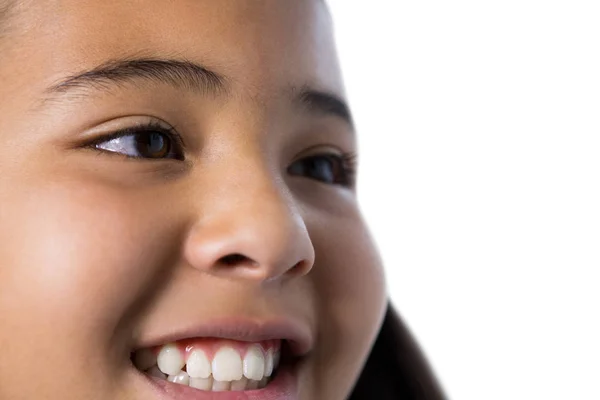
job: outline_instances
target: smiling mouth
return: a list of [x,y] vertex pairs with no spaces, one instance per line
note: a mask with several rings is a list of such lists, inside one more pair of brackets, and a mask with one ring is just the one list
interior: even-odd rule
[[159,346],[141,349],[132,353],[132,362],[137,369],[150,377],[168,381],[174,384],[191,387],[203,391],[242,391],[263,389],[273,380],[279,368],[282,353],[288,354],[285,340],[276,339],[257,342],[244,342],[232,340],[215,338],[194,338],[169,343]]
[[145,387],[158,394],[161,399],[178,400],[256,400],[269,399],[294,400],[298,398],[299,382],[299,373],[315,345],[313,332],[309,325],[287,317],[258,320],[245,317],[223,317],[217,320],[204,321],[200,324],[185,322],[163,333],[151,332],[137,340],[130,354],[132,368],[137,369],[137,375],[151,385]]

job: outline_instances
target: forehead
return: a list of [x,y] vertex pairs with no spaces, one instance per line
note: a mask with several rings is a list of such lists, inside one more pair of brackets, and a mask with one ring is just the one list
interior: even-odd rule
[[137,57],[186,59],[209,66],[246,88],[265,93],[290,85],[313,84],[338,94],[343,91],[334,48],[330,16],[323,1],[318,0],[109,0],[36,0],[20,8],[18,18],[23,31],[7,44],[19,49],[9,64],[0,65],[16,71],[19,63],[27,66],[27,73],[22,76],[30,86],[39,83],[40,89],[63,77],[104,63],[108,60]]

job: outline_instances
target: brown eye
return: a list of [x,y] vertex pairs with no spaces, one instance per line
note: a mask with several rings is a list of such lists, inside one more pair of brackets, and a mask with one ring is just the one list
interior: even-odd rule
[[129,128],[118,132],[106,138],[102,138],[96,141],[92,146],[97,149],[108,152],[121,154],[131,158],[152,159],[171,159],[184,160],[182,142],[178,135],[161,127],[147,126],[138,126],[140,127]]
[[333,185],[352,186],[354,182],[355,168],[353,161],[355,156],[351,155],[323,154],[325,155],[317,155],[304,158],[293,163],[288,169],[288,173],[294,176],[301,176],[316,180],[324,183]]
[[163,133],[157,132],[150,132],[145,135],[138,134],[136,144],[139,155],[140,153],[145,158],[163,158],[169,153],[171,146],[171,142]]

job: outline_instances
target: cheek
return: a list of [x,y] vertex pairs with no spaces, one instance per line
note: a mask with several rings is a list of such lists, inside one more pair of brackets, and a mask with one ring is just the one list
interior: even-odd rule
[[58,341],[67,336],[73,345],[78,339],[85,343],[107,344],[138,295],[151,285],[168,251],[160,234],[174,236],[165,227],[159,228],[160,218],[152,218],[154,210],[137,197],[128,197],[123,192],[77,180],[65,181],[40,180],[34,183],[13,187],[10,193],[3,193],[0,234],[0,257],[3,261],[0,267],[0,305],[19,304],[21,309],[27,309],[28,313],[20,313],[14,308],[7,310],[15,325],[33,325],[44,331],[46,337],[53,337]]
[[352,218],[340,219],[339,223],[331,223],[313,236],[317,252],[317,262],[314,279],[320,302],[320,344],[322,348],[318,362],[321,369],[320,376],[327,376],[336,371],[334,377],[329,376],[329,382],[321,382],[327,386],[333,385],[349,390],[360,372],[378,332],[386,306],[386,291],[382,263],[365,225],[359,215]]

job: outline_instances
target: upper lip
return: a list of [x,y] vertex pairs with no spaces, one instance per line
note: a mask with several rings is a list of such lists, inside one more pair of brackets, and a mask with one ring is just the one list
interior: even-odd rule
[[226,339],[247,342],[256,342],[279,339],[286,341],[293,356],[300,357],[311,351],[314,344],[314,339],[309,327],[291,319],[285,318],[276,318],[264,320],[232,317],[209,321],[199,324],[189,324],[171,330],[167,333],[143,340],[136,349],[153,347],[186,339],[209,337]]

